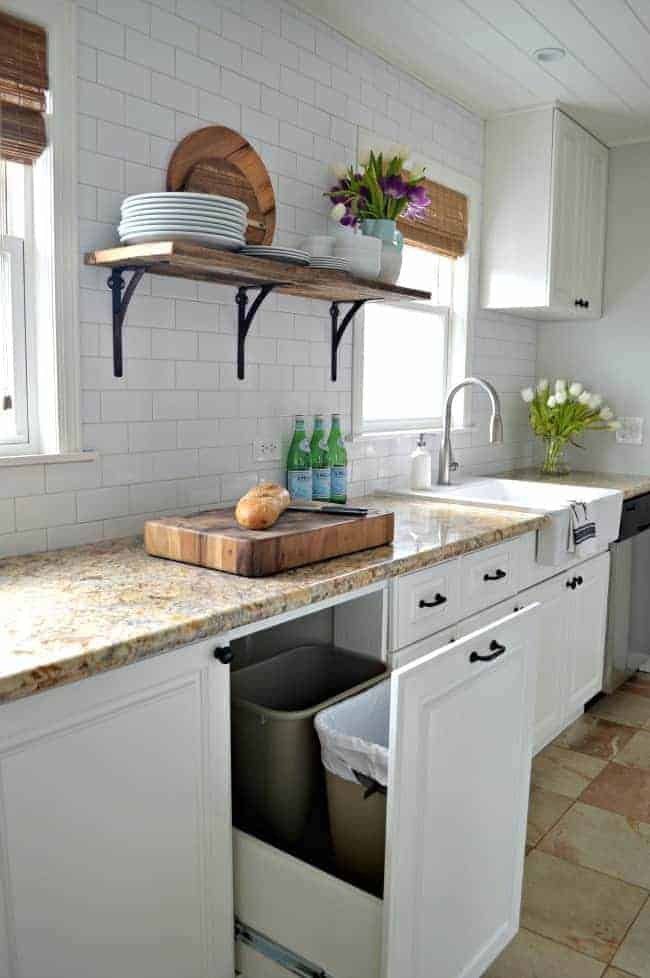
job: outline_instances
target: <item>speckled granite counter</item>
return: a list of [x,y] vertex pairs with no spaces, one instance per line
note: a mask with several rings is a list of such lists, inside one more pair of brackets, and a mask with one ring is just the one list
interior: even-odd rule
[[541,476],[538,468],[522,468],[504,474],[504,477],[520,480],[576,485],[609,489],[615,489],[623,491],[626,500],[642,493],[650,492],[650,475],[630,474],[617,474],[594,471],[580,471],[572,470],[567,476]]
[[77,680],[195,641],[364,587],[370,583],[424,567],[538,528],[545,518],[504,510],[487,510],[375,496],[366,503],[395,510],[396,528],[394,544],[305,567],[264,579],[248,579],[147,556],[140,537],[0,561],[0,703],[16,699],[59,685]]

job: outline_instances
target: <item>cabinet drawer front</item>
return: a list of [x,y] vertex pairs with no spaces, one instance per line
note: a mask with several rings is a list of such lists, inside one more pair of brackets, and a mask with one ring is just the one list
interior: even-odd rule
[[404,666],[414,661],[423,655],[452,643],[456,641],[461,633],[461,627],[463,623],[459,623],[434,634],[424,639],[402,648],[391,654],[390,659],[390,667],[394,669]]
[[246,926],[254,928],[278,944],[290,949],[336,978],[379,978],[382,937],[382,901],[236,829],[234,835],[235,912],[237,917]]
[[397,579],[393,596],[393,615],[392,644],[394,649],[409,645],[420,639],[433,634],[450,625],[460,617],[459,560],[441,564]]
[[463,557],[460,562],[461,617],[465,617],[502,600],[515,593],[518,587],[520,541],[516,540]]

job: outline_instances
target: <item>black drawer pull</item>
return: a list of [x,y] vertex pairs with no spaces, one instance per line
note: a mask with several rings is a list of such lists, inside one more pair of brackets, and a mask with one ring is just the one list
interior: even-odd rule
[[439,593],[437,593],[433,601],[431,602],[426,601],[423,599],[420,600],[419,605],[420,608],[433,608],[446,603],[447,599],[446,597]]
[[494,575],[486,573],[483,577],[484,582],[493,581],[497,581],[506,578],[507,574],[506,572],[498,568]]
[[473,663],[479,661],[486,662],[494,660],[506,651],[506,647],[495,640],[491,641],[489,648],[493,654],[487,655],[482,655],[474,651],[470,654],[469,661]]
[[578,586],[582,586],[584,582],[582,576],[577,576],[576,579],[575,579]]

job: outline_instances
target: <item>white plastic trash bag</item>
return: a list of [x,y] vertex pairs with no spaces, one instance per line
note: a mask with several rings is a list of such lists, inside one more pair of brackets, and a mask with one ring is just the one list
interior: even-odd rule
[[323,765],[331,773],[351,782],[359,782],[356,773],[373,780],[382,786],[387,786],[390,700],[390,680],[386,680],[358,695],[344,700],[318,713],[315,719],[315,727],[320,741]]

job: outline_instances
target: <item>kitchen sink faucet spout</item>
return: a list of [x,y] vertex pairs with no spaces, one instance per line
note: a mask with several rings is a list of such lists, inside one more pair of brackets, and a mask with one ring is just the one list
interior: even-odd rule
[[499,444],[503,443],[503,426],[500,401],[498,393],[491,383],[480,378],[468,377],[459,382],[450,389],[445,400],[442,438],[439,456],[438,485],[449,485],[451,481],[451,472],[457,470],[459,466],[458,462],[454,459],[451,444],[451,416],[454,397],[461,389],[467,386],[475,385],[483,389],[489,395],[492,411],[490,422],[490,444]]

